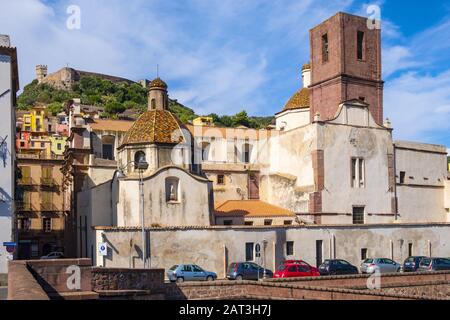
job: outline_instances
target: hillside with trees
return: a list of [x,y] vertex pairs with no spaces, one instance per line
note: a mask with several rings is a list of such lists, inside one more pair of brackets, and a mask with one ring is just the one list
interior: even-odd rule
[[[144,112],[147,108],[147,89],[136,83],[129,84],[124,82],[120,83],[114,83],[108,80],[92,76],[81,77],[79,82],[75,83],[70,90],[57,89],[47,84],[40,83],[36,80],[25,86],[23,92],[18,98],[18,109],[23,110],[27,110],[32,106],[37,103],[45,104],[51,114],[55,115],[63,110],[65,103],[71,99],[76,98],[80,98],[82,104],[103,107],[105,112],[101,117],[110,118],[117,118],[117,116],[127,110],[132,110],[138,114]],[[245,126],[251,128],[263,128],[270,124],[274,117],[249,117],[245,110],[232,115],[224,115],[210,114],[216,126],[230,127]],[[183,123],[187,123],[197,117],[193,110],[183,105],[176,100],[170,98],[169,105],[169,110],[175,114]]]

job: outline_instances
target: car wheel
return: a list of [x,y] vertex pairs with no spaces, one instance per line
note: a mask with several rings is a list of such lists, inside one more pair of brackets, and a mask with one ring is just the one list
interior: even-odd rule
[[209,276],[205,279],[208,281],[214,281],[214,278],[211,276]]
[[242,275],[237,275],[235,279],[239,281],[242,280],[243,280],[243,279]]
[[176,281],[178,283],[183,283],[184,282],[184,278],[182,277],[178,277]]

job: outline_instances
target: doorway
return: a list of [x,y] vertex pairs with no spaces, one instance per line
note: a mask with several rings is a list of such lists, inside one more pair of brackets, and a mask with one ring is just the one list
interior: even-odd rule
[[322,264],[323,260],[323,241],[321,240],[316,240],[316,266],[318,267]]

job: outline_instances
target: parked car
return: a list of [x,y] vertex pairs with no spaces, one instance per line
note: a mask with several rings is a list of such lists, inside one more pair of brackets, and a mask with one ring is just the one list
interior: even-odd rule
[[421,260],[427,257],[421,256],[413,256],[406,258],[402,266],[402,271],[405,272],[414,272],[418,270]]
[[291,261],[293,260],[288,260],[278,267],[277,271],[274,274],[274,278],[278,278],[301,277],[307,277],[320,276],[319,270],[316,268],[301,260]]
[[361,265],[361,272],[364,273],[369,273],[369,274],[373,273],[378,269],[380,273],[388,273],[399,272],[401,269],[401,265],[398,263],[390,259],[386,258],[370,258],[365,260],[364,260]]
[[51,252],[48,254],[40,257],[40,259],[62,259],[64,258],[64,254],[61,252]]
[[266,278],[273,278],[273,273],[270,269],[265,269],[255,263],[251,262],[234,262],[229,264],[227,272],[227,278],[230,280],[256,280],[264,278],[264,270],[265,272]]
[[335,275],[354,274],[358,274],[359,272],[357,267],[349,263],[348,261],[340,259],[326,259],[319,267],[320,276],[321,275]]
[[213,281],[217,278],[217,274],[214,272],[207,271],[196,265],[192,264],[178,264],[180,265],[175,265],[170,268],[167,273],[167,276],[171,282],[175,282],[194,281]]
[[427,257],[422,259],[419,265],[418,271],[433,271],[450,270],[450,258],[429,258]]

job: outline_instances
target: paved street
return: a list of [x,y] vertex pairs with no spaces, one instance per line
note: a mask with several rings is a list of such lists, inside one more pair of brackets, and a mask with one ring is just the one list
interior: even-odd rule
[[0,287],[0,300],[6,300],[7,296],[7,287]]

